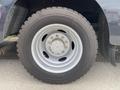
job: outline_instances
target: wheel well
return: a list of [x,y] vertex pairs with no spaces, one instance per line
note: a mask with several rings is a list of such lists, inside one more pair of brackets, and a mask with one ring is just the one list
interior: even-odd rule
[[[92,24],[96,33],[98,37],[99,47],[100,45],[100,50],[104,50],[105,47],[106,49],[109,43],[109,32],[106,18],[103,11],[96,1],[94,0],[81,0],[83,1],[79,0],[17,0],[15,4],[16,7],[20,7],[19,6],[24,8],[27,9],[27,14],[24,15],[26,15],[24,21],[21,21],[20,25],[18,25],[16,30],[12,29],[9,29],[14,31],[8,31],[7,34],[8,35],[16,33],[18,33],[21,25],[22,25],[27,18],[37,11],[42,9],[45,8],[49,7],[58,6],[70,8],[80,13],[85,17],[86,17],[88,21]],[[16,20],[17,23],[20,20]]]
[[81,0],[83,1],[77,0],[19,0],[14,4],[17,5],[27,8],[29,11],[29,16],[37,11],[42,9],[45,8],[49,7],[58,6],[70,8],[79,12],[83,15],[92,23],[96,23],[98,20],[99,14],[101,11],[101,9],[97,3],[98,2],[96,2],[93,0]]

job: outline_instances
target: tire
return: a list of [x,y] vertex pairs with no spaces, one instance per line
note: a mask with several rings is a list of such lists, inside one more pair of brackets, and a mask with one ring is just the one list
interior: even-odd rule
[[[95,61],[98,45],[95,33],[91,25],[82,15],[72,10],[67,8],[62,8],[62,7],[52,7],[52,8],[43,9],[43,10],[39,11],[36,14],[34,14],[25,23],[20,31],[17,47],[18,48],[18,55],[19,55],[19,57],[24,66],[26,68],[28,72],[38,79],[44,82],[53,84],[64,84],[69,83],[78,79],[82,76],[87,73],[90,68]],[[42,45],[41,42],[47,37],[48,41],[50,36],[48,38],[47,35],[44,36],[44,38],[40,39],[39,43],[36,44],[35,42],[38,41],[37,38],[37,33],[39,37],[43,35],[42,32],[46,33],[46,32],[50,32],[53,30],[51,28],[53,28],[54,29],[55,26],[58,29],[59,26],[60,28],[65,28],[66,29],[66,32],[65,31],[59,30],[59,32],[57,33],[59,36],[63,36],[66,35],[64,38],[66,38],[67,35],[68,34],[69,30],[72,30],[70,35],[68,35],[71,40],[73,39],[73,42],[75,41],[78,41],[74,43],[71,43],[71,41],[69,40],[70,44],[67,44],[69,46],[70,45],[69,51],[66,54],[59,50],[66,50],[67,51],[64,46],[61,45],[64,43],[64,39],[61,39],[62,41],[59,41],[60,38],[58,38],[56,42],[54,41],[54,39],[51,42],[52,42],[52,44],[49,43],[49,44],[44,44],[47,43],[47,40],[45,40],[45,43],[43,43],[43,46],[40,46],[36,50],[37,44]],[[46,65],[42,65],[41,63],[45,64],[43,62],[46,61],[47,62],[46,60],[49,59],[49,61],[48,62],[54,63],[52,65],[56,65],[56,66],[53,66],[57,68],[54,68],[51,66],[46,67]],[[62,57],[62,54],[66,55],[66,61],[64,61],[65,60],[65,58],[62,58],[61,61],[63,62],[55,61],[51,59]],[[42,47],[47,47],[47,45],[49,46],[49,44],[50,44],[50,48],[52,48],[52,51],[50,51],[50,50]],[[64,64],[67,63],[66,66],[60,66],[59,68],[55,63],[56,62],[58,65],[62,65],[61,63],[62,63]],[[45,50],[51,52],[49,53],[51,56],[49,56],[47,53],[42,51],[42,50]],[[55,36],[55,41],[57,36],[55,36],[56,33],[55,34],[52,33],[51,36]],[[49,28],[47,28],[52,30],[47,30],[46,27],[49,26]],[[58,45],[60,49],[56,48],[56,45]],[[72,62],[74,62],[67,66],[68,63]],[[69,29],[68,32],[67,32],[67,25]],[[70,58],[71,55],[73,55],[74,59],[72,57]],[[75,38],[72,37],[71,35],[75,36]],[[72,51],[73,48],[75,48],[75,50]],[[43,52],[42,55],[39,52]],[[54,43],[59,43],[54,45]],[[46,31],[43,30],[43,27]],[[37,39],[34,40],[34,38],[37,38]],[[76,63],[76,64],[73,65],[73,63]],[[53,54],[53,56],[50,53],[52,53]],[[45,57],[45,59],[41,57]],[[37,50],[38,50],[38,53],[37,53]],[[76,51],[73,53],[73,51]],[[69,58],[70,58],[70,61],[69,61]],[[45,60],[42,62],[42,60]],[[66,32],[68,33],[66,34]],[[67,39],[65,39],[66,41]],[[82,44],[80,42],[82,42]],[[65,33],[65,34],[62,34]],[[83,45],[83,48],[82,45]],[[72,50],[71,47],[72,47]],[[39,48],[40,48],[40,51]],[[70,56],[69,53],[70,53]],[[68,62],[67,59],[68,59]],[[57,26],[58,25],[58,27]],[[74,35],[73,34],[74,33]],[[78,35],[78,37],[77,36]]]

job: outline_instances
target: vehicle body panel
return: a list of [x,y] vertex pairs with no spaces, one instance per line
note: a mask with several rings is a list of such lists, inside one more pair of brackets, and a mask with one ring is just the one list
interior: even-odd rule
[[14,0],[0,0],[0,15],[1,13],[0,22],[0,41],[1,43],[4,38],[4,33],[5,35],[4,31],[5,33],[5,28],[7,24],[8,20],[7,22],[7,18],[10,18],[8,17],[9,15],[10,10],[16,1]]
[[[115,45],[120,45],[120,0],[96,0],[99,5],[100,5],[104,12],[107,19],[109,30],[109,38],[110,44]],[[12,9],[14,9],[14,3],[18,0],[0,0],[0,41],[2,41],[6,35],[7,28],[6,27],[8,26],[10,18],[12,17]]]
[[120,45],[120,0],[97,0],[98,3],[102,8],[106,16],[108,24],[109,29],[109,33],[110,39],[109,37],[110,43],[110,44],[115,45]]

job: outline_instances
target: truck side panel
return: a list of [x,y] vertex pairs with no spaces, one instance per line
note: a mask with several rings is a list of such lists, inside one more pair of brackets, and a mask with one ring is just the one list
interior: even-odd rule
[[[10,18],[8,16],[10,9],[13,5],[15,1],[16,0],[0,0],[0,43],[4,38],[4,29],[7,24],[8,24],[7,21],[8,23],[7,18]],[[6,24],[6,25],[5,26],[5,24]]]
[[[109,37],[110,44],[115,45],[120,45],[120,0],[96,0],[101,7],[103,9],[107,19],[109,28],[109,35],[110,39]],[[0,35],[1,33],[0,37],[0,41],[4,39],[4,36],[6,36],[4,32],[6,32],[7,29],[5,28],[8,26],[10,18],[11,18],[11,13],[12,15],[11,10],[11,8],[15,8],[13,7],[14,3],[18,0],[0,0]]]
[[115,45],[120,45],[120,0],[97,0],[97,1],[104,11],[104,12],[106,16],[109,28],[109,35],[110,39],[109,37],[110,44]]

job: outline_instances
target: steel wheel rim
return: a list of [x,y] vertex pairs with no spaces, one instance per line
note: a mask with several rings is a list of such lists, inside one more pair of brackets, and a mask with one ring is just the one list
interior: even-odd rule
[[33,58],[37,65],[44,70],[51,73],[63,73],[67,72],[71,70],[80,62],[83,52],[83,46],[82,41],[80,37],[75,31],[74,29],[66,25],[60,24],[50,24],[40,29],[35,35],[32,41],[31,50]]

